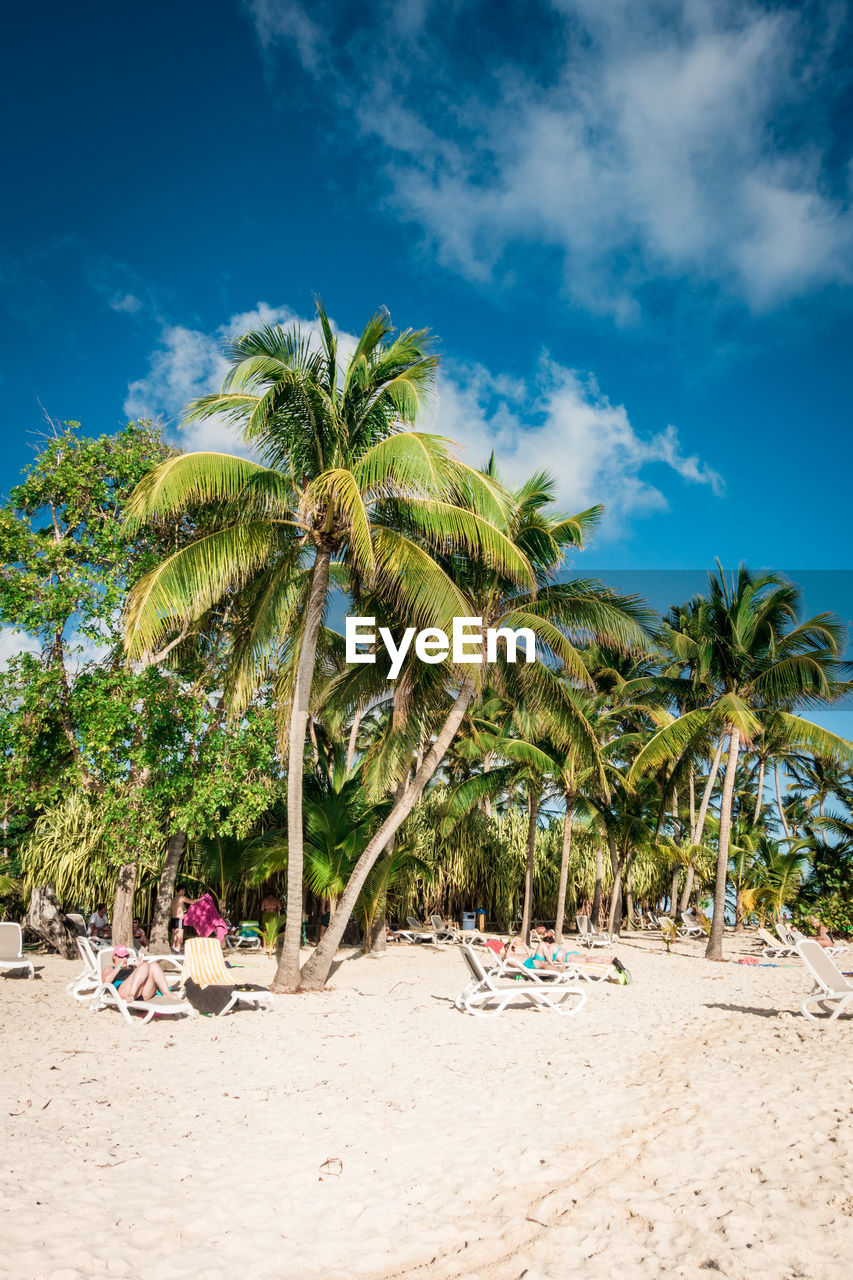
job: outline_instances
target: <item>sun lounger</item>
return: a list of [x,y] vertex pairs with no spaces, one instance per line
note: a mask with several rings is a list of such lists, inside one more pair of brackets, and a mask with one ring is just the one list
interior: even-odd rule
[[778,942],[764,927],[759,927],[757,931],[759,938],[763,944],[762,955],[769,960],[794,956],[797,954],[796,942]]
[[434,933],[426,929],[418,920],[413,917],[407,917],[406,922],[406,928],[397,931],[409,943],[420,943],[433,942],[435,939]]
[[0,926],[0,972],[11,972],[22,969],[28,971],[27,975],[30,979],[34,978],[34,967],[32,961],[23,955],[21,926],[13,922],[2,922]]
[[[802,1014],[815,1022],[821,1020],[810,1010],[810,1006],[816,1005],[830,1016],[827,1020],[835,1020],[853,1000],[853,983],[843,975],[825,949],[815,940],[803,939],[797,946],[797,951],[814,979],[815,985],[813,990],[800,1006]],[[832,1004],[836,1007],[830,1011]]]
[[84,936],[78,936],[77,944],[84,967],[80,974],[66,985],[66,992],[81,1002],[90,1001],[101,982],[98,966],[98,960],[90,939]]
[[234,973],[226,968],[221,946],[215,937],[187,939],[185,943],[185,959],[183,973],[184,984],[193,983],[203,992],[211,987],[228,989],[230,993],[227,999],[215,1010],[217,1017],[234,1009],[241,1003],[257,1008],[266,1009],[272,1006],[273,996],[269,989],[253,985],[243,990],[238,989],[238,981]]
[[[777,925],[777,933],[788,938],[790,944],[796,947],[800,942],[809,940],[803,933],[795,928],[787,930]],[[822,948],[826,954],[834,958],[844,954],[848,951],[848,947],[843,944],[839,944],[831,939],[831,945],[827,946],[822,945]]]
[[682,923],[678,928],[678,933],[683,937],[705,937],[705,931],[699,923],[686,912],[681,912],[681,919]]
[[[564,1016],[571,1016],[578,1012],[586,1001],[586,994],[578,985],[565,983],[556,984],[541,980],[536,970],[522,969],[512,977],[505,977],[493,970],[487,970],[483,965],[479,955],[470,947],[464,945],[460,948],[469,972],[469,981],[455,1002],[458,1009],[476,1016],[500,1016],[509,1004],[521,1002],[534,1005],[537,1009],[546,1009]],[[579,1001],[569,1008],[563,1006],[568,996],[580,996]],[[495,1007],[487,1011],[487,1006]]]
[[148,1023],[156,1014],[163,1016],[192,1016],[195,1012],[190,1004],[185,998],[173,996],[156,995],[150,999],[124,999],[120,990],[104,980],[104,975],[113,967],[113,947],[100,950],[97,954],[97,965],[98,985],[90,1001],[90,1010],[97,1011],[108,1007],[117,1008],[128,1023],[132,1023],[132,1012],[143,1013],[142,1023]]
[[232,933],[227,933],[224,940],[227,949],[260,950],[262,946],[262,938],[258,921],[241,921],[240,927]]
[[613,945],[610,936],[605,932],[598,930],[587,916],[577,915],[576,920],[582,944],[590,948],[599,947],[609,947]]
[[430,916],[430,927],[433,933],[435,941],[440,943],[449,942],[453,942],[457,940],[457,930],[453,927],[447,926],[439,915],[435,914]]

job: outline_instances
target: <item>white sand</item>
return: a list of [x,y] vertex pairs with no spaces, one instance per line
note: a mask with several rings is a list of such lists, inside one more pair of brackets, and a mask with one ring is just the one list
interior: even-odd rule
[[[567,1020],[521,1006],[492,1021],[465,1017],[451,1005],[465,981],[464,961],[452,950],[398,947],[382,959],[353,958],[342,964],[326,994],[278,999],[274,1011],[127,1026],[113,1010],[94,1014],[63,992],[78,966],[52,957],[40,959],[40,981],[0,980],[3,1057],[0,1274],[20,1280],[108,1277],[124,1280],[252,1280],[411,1276],[429,1278],[702,1277],[837,1280],[848,1273],[853,1234],[852,1019],[818,1028],[796,1013],[809,984],[800,966],[762,968],[704,963],[700,944],[682,943],[671,957],[648,939],[619,948],[636,985],[596,984],[581,1015]],[[267,981],[273,965],[262,957],[245,958],[245,978]],[[320,1179],[320,1167],[330,1157],[342,1161],[340,1176]]]

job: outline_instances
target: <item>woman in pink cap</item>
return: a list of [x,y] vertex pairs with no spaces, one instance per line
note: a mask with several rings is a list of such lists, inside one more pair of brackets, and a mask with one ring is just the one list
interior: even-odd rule
[[167,996],[171,993],[160,965],[155,961],[141,961],[128,963],[130,956],[127,948],[119,946],[114,948],[113,957],[114,965],[104,976],[104,981],[111,984],[120,991],[124,1000],[141,999],[150,999],[157,993]]

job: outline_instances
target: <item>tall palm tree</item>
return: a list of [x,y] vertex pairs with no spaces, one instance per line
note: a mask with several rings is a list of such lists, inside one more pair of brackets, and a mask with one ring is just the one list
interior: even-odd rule
[[[532,571],[532,579],[525,582],[493,558],[458,553],[441,560],[465,602],[458,615],[481,618],[483,628],[528,628],[533,632],[542,661],[512,667],[513,678],[531,710],[545,713],[559,692],[558,667],[585,683],[589,679],[577,644],[595,635],[617,648],[646,643],[645,612],[634,599],[622,598],[602,586],[582,581],[558,582],[567,548],[582,545],[584,534],[599,519],[600,507],[572,518],[553,511],[554,482],[546,473],[538,473],[511,494],[501,517],[494,517],[503,535]],[[366,846],[343,895],[334,922],[302,969],[302,986],[317,987],[324,983],[348,917],[372,865],[419,800],[444,757],[486,672],[490,682],[495,678],[496,667],[460,666],[455,669],[450,662],[434,667],[437,696],[444,718],[405,789],[396,798],[390,815]],[[497,483],[492,462],[483,479]],[[388,743],[394,757],[394,733]],[[593,739],[589,749],[598,749]]]
[[410,430],[433,386],[437,362],[424,331],[394,333],[385,311],[371,317],[348,360],[342,360],[329,319],[318,301],[319,340],[313,341],[298,328],[264,327],[239,338],[231,348],[231,368],[221,392],[192,402],[186,421],[220,414],[237,426],[263,463],[217,453],[181,454],[153,470],[138,486],[130,502],[129,522],[178,519],[194,509],[204,509],[209,531],[166,559],[140,582],[128,602],[127,645],[131,657],[146,653],[164,632],[191,628],[213,603],[237,591],[249,620],[235,652],[231,681],[232,705],[239,710],[270,672],[275,673],[282,710],[282,747],[288,767],[288,909],[282,958],[275,982],[276,990],[295,990],[299,980],[303,846],[302,781],[304,747],[318,639],[331,583],[365,579],[419,626],[446,624],[465,602],[449,576],[436,564],[433,552],[460,548],[521,582],[532,580],[526,560],[490,520],[503,518],[500,485],[454,459],[443,439]]
[[844,633],[836,617],[825,613],[799,623],[799,590],[772,573],[755,576],[743,565],[729,582],[718,562],[717,571],[709,575],[708,593],[701,605],[701,641],[707,678],[714,685],[711,705],[690,709],[656,733],[640,752],[631,771],[631,780],[655,769],[664,761],[677,758],[713,730],[728,746],[720,805],[717,866],[712,926],[705,957],[721,961],[734,792],[740,747],[758,738],[762,728],[760,712],[775,708],[774,724],[785,744],[853,760],[853,745],[822,728],[793,714],[789,707],[830,702],[844,691],[842,654]]

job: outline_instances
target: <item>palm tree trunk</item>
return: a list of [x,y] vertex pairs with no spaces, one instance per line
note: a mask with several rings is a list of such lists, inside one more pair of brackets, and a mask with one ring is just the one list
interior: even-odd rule
[[114,901],[112,927],[112,943],[128,947],[132,946],[133,901],[137,871],[137,862],[133,861],[121,866],[118,873]]
[[528,823],[523,910],[521,928],[521,934],[525,945],[529,947],[533,899],[533,888],[535,857],[535,845],[539,804],[539,795],[531,785],[528,792]]
[[[691,844],[695,845],[701,842],[707,813],[720,765],[725,738],[725,734],[721,733],[703,793],[699,811],[691,830]],[[685,877],[685,883],[678,906],[679,913],[688,909],[695,878],[695,858],[692,853],[689,859]]]
[[622,872],[621,861],[618,854],[615,837],[612,832],[608,831],[608,842],[613,880],[608,918],[608,925],[607,932],[612,936],[614,931],[618,909],[621,920],[621,888]]
[[785,834],[786,838],[790,838],[791,832],[786,817],[781,797],[781,792],[780,787],[778,761],[774,761],[774,769],[775,789],[780,820]]
[[352,768],[356,747],[357,737],[362,719],[362,711],[359,706],[355,712],[350,730],[347,749],[346,760],[346,773],[348,776]]
[[725,738],[725,731],[720,736],[710,771],[708,776],[694,830],[691,834],[691,844],[700,844],[703,835],[705,822],[711,797],[721,761]]
[[753,815],[752,824],[753,827],[757,825],[760,817],[761,808],[763,796],[765,768],[765,761],[763,757],[759,760],[759,770],[757,782],[757,790],[756,803]]
[[150,938],[150,949],[154,952],[168,952],[170,946],[169,931],[170,909],[179,867],[186,841],[186,832],[177,829],[171,836],[160,878],[153,916]]
[[[333,962],[336,950],[362,887],[377,858],[420,799],[426,785],[440,764],[463,719],[476,688],[473,679],[467,678],[463,682],[443,726],[431,748],[426,754],[411,783],[367,845],[357,863],[339,903],[339,909],[327,932],[303,967],[300,977],[301,988],[308,990],[317,990],[323,987]],[[293,989],[277,987],[278,974],[273,989]]]
[[[483,800],[483,811],[486,818],[492,819],[492,803],[491,796],[487,794]],[[485,752],[483,759],[482,771],[485,776],[490,772],[491,761],[493,753]]]
[[[377,904],[376,912],[370,933],[369,950],[372,954],[384,954],[387,950],[387,942],[385,922],[387,903],[387,892],[383,892]],[[404,794],[409,782],[409,770],[407,769],[397,786],[395,793],[395,802],[399,801]],[[390,862],[394,857],[395,836],[392,835],[383,851],[380,861]]]
[[740,731],[733,725],[730,730],[728,757],[721,798],[714,907],[710,933],[705,955],[707,959],[719,961],[723,959],[722,945],[725,923],[726,892],[728,875],[729,849],[733,798],[738,761]]
[[685,882],[681,896],[678,902],[678,909],[679,915],[688,909],[691,894],[693,889],[695,873],[695,868],[694,855],[691,853],[687,866],[685,877]]
[[306,621],[299,654],[289,731],[288,756],[288,818],[287,911],[282,952],[274,983],[274,989],[280,991],[296,991],[299,985],[299,952],[301,937],[301,916],[303,865],[303,770],[306,731],[317,644],[323,609],[328,589],[331,555],[328,550],[318,550],[313,570],[306,614]]
[[623,868],[621,860],[617,860],[608,918],[607,931],[611,938],[621,929],[622,903],[622,888]]
[[573,795],[566,793],[566,810],[563,836],[560,875],[555,926],[555,939],[558,944],[562,942],[564,925],[565,907],[572,836],[572,819],[574,804]]
[[670,902],[670,909],[676,921],[680,918],[679,914],[682,909],[678,900],[678,887],[680,875],[680,868],[677,864],[674,869],[671,883]]
[[594,893],[590,917],[595,927],[599,928],[603,887],[604,856],[602,844],[597,840],[595,851],[595,880]]

